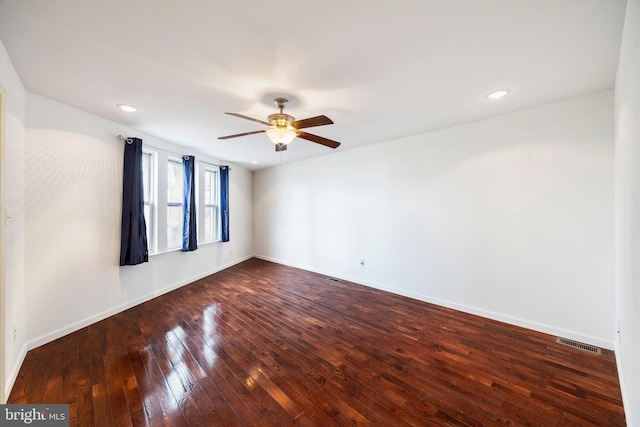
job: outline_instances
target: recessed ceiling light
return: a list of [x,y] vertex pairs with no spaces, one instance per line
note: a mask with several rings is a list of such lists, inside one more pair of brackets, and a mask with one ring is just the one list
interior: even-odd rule
[[117,104],[116,106],[122,110],[128,112],[136,112],[137,110],[138,109],[130,105],[124,104]]
[[492,92],[487,95],[486,94],[486,98],[494,100],[499,99],[505,96],[510,93],[510,89],[500,89],[502,90],[497,90]]
[[258,164],[258,161],[256,160],[254,160],[250,162],[253,164]]

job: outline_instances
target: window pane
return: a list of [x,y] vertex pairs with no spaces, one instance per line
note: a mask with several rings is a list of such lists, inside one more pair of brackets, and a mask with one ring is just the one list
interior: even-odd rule
[[205,204],[215,204],[215,194],[216,184],[215,186],[216,173],[212,171],[207,170],[205,173]]
[[150,199],[151,185],[151,154],[143,153],[142,158],[143,185],[144,201],[148,203]]
[[204,204],[203,208],[204,214],[204,232],[202,237],[204,242],[215,241],[218,237],[218,208],[217,204],[218,178],[218,174],[216,170],[206,169],[204,176]]
[[182,244],[182,231],[183,223],[182,206],[168,206],[167,211],[167,247],[170,248],[180,247]]
[[214,234],[213,211],[213,207],[205,207],[205,230],[204,241],[212,241],[214,238],[213,232]]
[[149,253],[153,253],[155,250],[155,237],[154,233],[155,227],[155,215],[156,211],[154,203],[155,194],[153,186],[155,179],[155,175],[153,159],[153,153],[147,152],[143,152],[141,161],[142,165],[143,183],[144,213]]
[[213,239],[216,240],[220,238],[219,234],[220,214],[219,206],[215,206],[212,210],[212,231]]
[[146,229],[147,240],[150,252],[153,247],[152,245],[151,226],[151,206],[145,203],[144,208],[144,213]]
[[183,197],[183,181],[182,164],[171,161],[168,161],[168,174],[167,178],[168,186],[168,203],[182,203]]

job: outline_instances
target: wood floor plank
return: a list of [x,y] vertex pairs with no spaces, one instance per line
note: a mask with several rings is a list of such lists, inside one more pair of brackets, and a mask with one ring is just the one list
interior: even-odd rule
[[[211,383],[222,395],[240,422],[247,426],[258,425],[262,422],[258,415],[267,412],[257,398],[254,398],[244,382],[233,375],[226,365],[223,354],[218,353],[219,349],[223,344],[223,340],[212,330],[203,337],[198,334],[196,330],[186,327],[188,333],[185,339],[189,348],[193,349],[197,348],[202,351],[192,352],[199,364],[205,371]],[[205,383],[207,387],[211,386]]]
[[[130,346],[127,351],[129,361],[133,370],[137,387],[143,401],[145,420],[149,426],[164,425],[166,417],[163,411],[159,398],[159,394],[155,387],[155,384],[151,376],[147,373],[144,362],[142,361],[140,349],[135,346]],[[132,419],[137,418],[132,416]]]
[[8,403],[69,403],[72,426],[347,426],[358,425],[385,426],[478,426],[531,425],[624,426],[625,422],[614,354],[608,350],[597,356],[555,343],[555,337],[343,281],[330,280],[325,276],[256,259],[251,259],[82,329],[27,353]]
[[[79,334],[77,342],[78,368],[78,374],[76,382],[75,419],[72,415],[70,425],[84,426],[89,425],[93,425],[93,398],[91,390],[92,386],[91,377],[90,346],[88,328],[85,328],[75,333]],[[40,374],[49,375],[47,369]]]
[[[134,369],[131,362],[125,341],[123,332],[115,335],[112,352],[117,362],[118,371],[122,384],[125,400],[132,425],[139,426],[149,425],[145,411],[144,404]],[[122,321],[120,316],[117,316],[113,325],[120,326]]]

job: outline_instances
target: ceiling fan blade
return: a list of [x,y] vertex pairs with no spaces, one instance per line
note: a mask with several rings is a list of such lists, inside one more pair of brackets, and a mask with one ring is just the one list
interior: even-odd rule
[[323,115],[305,119],[292,122],[291,124],[294,128],[299,129],[332,124],[335,123],[330,119]]
[[238,134],[230,135],[219,137],[217,138],[220,139],[228,139],[238,137],[255,134],[262,133],[266,132],[264,131],[266,130],[258,130],[260,131],[255,131],[242,133]]
[[315,135],[303,132],[299,132],[301,133],[297,137],[308,140],[334,149],[341,145],[339,142]]
[[225,114],[248,120],[266,125],[266,126],[270,126],[271,125],[267,122],[257,119],[256,119],[246,116],[240,114],[234,113],[225,112]]

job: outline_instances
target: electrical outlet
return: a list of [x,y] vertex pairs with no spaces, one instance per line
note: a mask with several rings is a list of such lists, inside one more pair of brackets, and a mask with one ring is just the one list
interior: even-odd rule
[[17,338],[17,328],[14,324],[13,329],[13,341],[15,342]]

